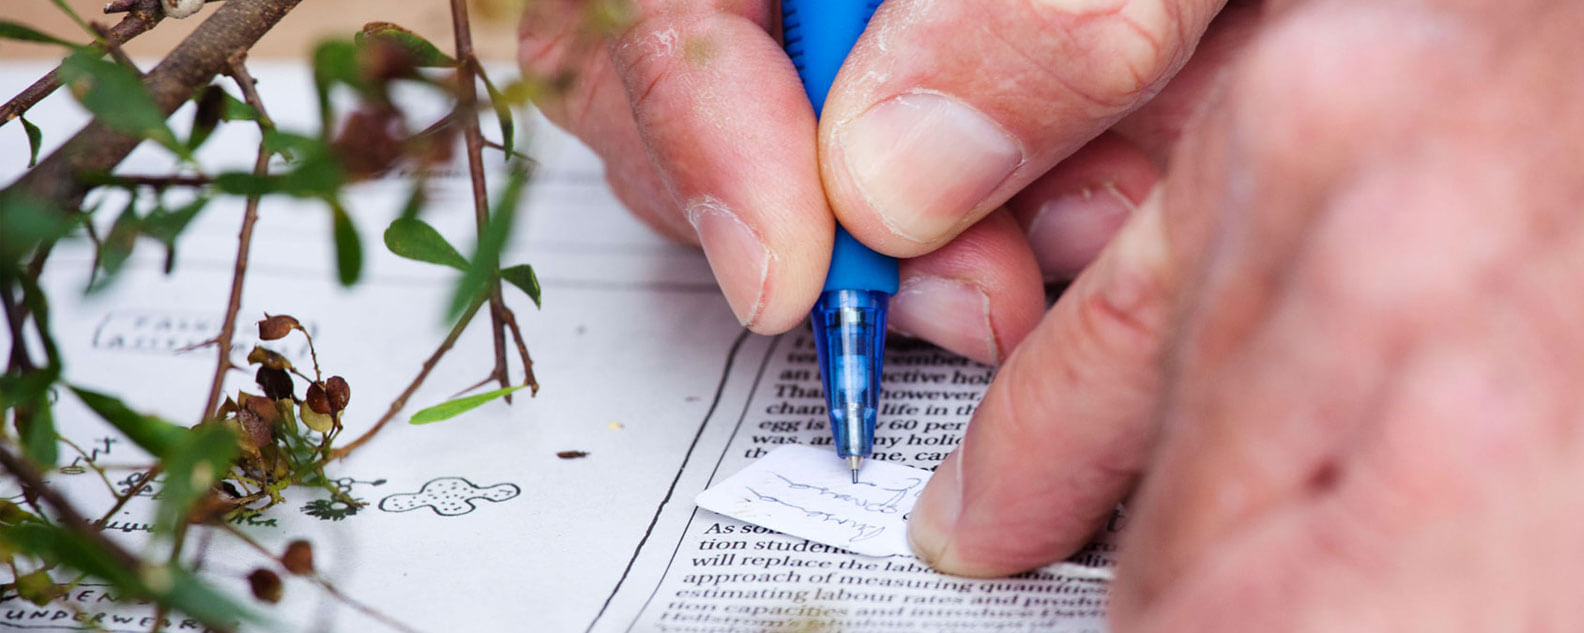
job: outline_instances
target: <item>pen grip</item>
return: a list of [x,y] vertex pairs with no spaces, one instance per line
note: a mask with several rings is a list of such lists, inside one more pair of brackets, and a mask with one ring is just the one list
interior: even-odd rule
[[[828,92],[847,55],[862,33],[881,0],[781,0],[784,47],[794,64],[817,117],[822,112]],[[823,290],[876,290],[895,295],[898,284],[897,264],[895,259],[877,253],[859,243],[844,228],[837,226],[831,264]]]
[[822,111],[827,93],[845,58],[861,34],[881,0],[781,0],[784,48],[795,65],[816,114]]

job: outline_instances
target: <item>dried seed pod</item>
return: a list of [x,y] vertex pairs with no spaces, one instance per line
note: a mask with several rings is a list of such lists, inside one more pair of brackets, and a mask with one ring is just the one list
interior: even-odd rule
[[274,399],[249,395],[243,402],[243,408],[248,412],[256,416],[265,422],[272,424],[280,420],[280,415],[274,404]]
[[260,386],[266,396],[272,400],[289,399],[293,397],[294,387],[291,377],[285,370],[272,368],[267,366],[260,366],[255,376],[256,383]]
[[330,146],[350,181],[363,180],[385,173],[400,159],[403,148],[400,140],[404,135],[399,114],[388,106],[362,108],[353,112],[345,119],[342,129]]
[[237,420],[244,434],[242,441],[242,448],[246,451],[250,444],[255,451],[273,444],[272,428],[274,423],[272,419],[263,417],[254,407],[246,405],[257,402],[266,403],[267,407],[256,407],[260,409],[266,409],[278,420],[278,412],[274,411],[273,402],[262,398],[254,397],[244,403],[244,408],[237,413]]
[[309,428],[314,431],[321,433],[325,433],[333,429],[334,421],[330,415],[326,413],[319,413],[313,410],[306,401],[299,406],[299,419]]
[[[367,80],[377,83],[385,83],[395,79],[417,77],[416,58],[412,53],[398,45],[376,38],[368,38],[360,48],[357,61],[360,74]],[[397,29],[401,28],[394,25],[388,25]]]
[[266,319],[258,321],[259,337],[263,340],[275,340],[285,337],[294,329],[300,329],[300,324],[296,319],[288,315],[266,315]]
[[314,412],[322,414],[330,414],[332,410],[331,401],[324,387],[318,383],[314,383],[309,385],[305,393],[304,400]]
[[283,584],[281,578],[275,573],[266,569],[258,568],[251,572],[247,578],[253,596],[258,600],[271,603],[277,603],[283,598]]
[[313,551],[311,544],[304,540],[294,540],[288,544],[280,559],[281,564],[290,572],[297,575],[302,575],[314,572]]
[[216,488],[208,491],[192,506],[187,515],[188,522],[194,524],[202,524],[217,523],[224,519],[225,515],[238,507],[237,497],[229,492]]
[[288,370],[292,368],[292,364],[281,354],[259,347],[255,347],[247,357],[247,361],[251,364],[262,364],[273,369]]
[[350,395],[350,389],[349,385],[345,379],[339,376],[333,376],[325,381],[325,389],[330,405],[333,410],[338,412],[344,410],[349,403]]

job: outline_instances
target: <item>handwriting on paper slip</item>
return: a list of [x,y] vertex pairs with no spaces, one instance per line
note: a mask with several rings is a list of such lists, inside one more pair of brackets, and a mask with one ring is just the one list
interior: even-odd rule
[[802,445],[785,445],[759,459],[746,468],[698,495],[695,501],[700,507],[783,533],[870,556],[911,555],[906,536],[906,519],[930,475],[928,471],[872,460],[863,464],[862,481],[853,485],[849,468],[830,451]]

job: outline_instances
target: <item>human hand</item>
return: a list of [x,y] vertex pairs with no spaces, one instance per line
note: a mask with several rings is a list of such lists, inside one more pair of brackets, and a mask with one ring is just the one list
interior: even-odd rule
[[1113,133],[1098,136],[1154,96],[1185,61],[1223,0],[925,2],[921,0],[889,0],[879,9],[832,88],[819,126],[793,68],[777,41],[776,3],[766,0],[726,2],[638,0],[634,22],[606,38],[580,38],[581,12],[604,3],[550,0],[532,3],[523,23],[521,61],[526,73],[545,78],[571,77],[566,89],[540,102],[547,116],[585,141],[606,161],[608,179],[620,199],[657,230],[679,240],[701,243],[731,308],[745,325],[763,334],[784,331],[801,321],[817,297],[828,266],[835,217],[870,247],[905,259],[890,313],[891,326],[983,362],[998,363],[1034,326],[1044,309],[1042,276],[1065,280],[1090,260],[1154,183],[1172,117],[1138,112]]
[[1584,450],[1578,385],[1584,378],[1584,227],[1577,209],[1584,196],[1584,85],[1577,81],[1584,4],[1541,0],[1510,3],[1332,0],[1268,3],[1266,19],[1175,152],[1163,184],[1006,363],[987,394],[961,447],[939,470],[916,507],[910,533],[920,554],[945,571],[994,576],[1042,565],[1071,553],[1104,518],[1149,460],[1149,472],[1130,506],[1112,612],[1118,632],[1584,630],[1576,595],[1584,568]]

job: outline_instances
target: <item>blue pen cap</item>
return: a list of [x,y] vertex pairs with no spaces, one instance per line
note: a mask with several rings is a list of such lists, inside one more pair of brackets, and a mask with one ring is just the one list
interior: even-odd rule
[[844,458],[851,456],[867,457],[872,454],[872,438],[878,410],[879,384],[883,356],[888,294],[880,291],[840,290],[823,292],[811,313],[816,348],[821,368],[822,383],[838,455]]

